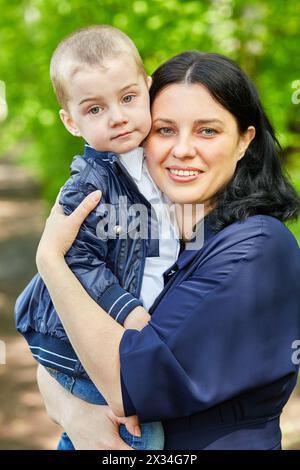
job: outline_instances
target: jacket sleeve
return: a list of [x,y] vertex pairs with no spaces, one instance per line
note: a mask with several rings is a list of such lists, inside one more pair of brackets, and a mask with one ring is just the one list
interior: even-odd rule
[[299,335],[299,281],[300,277],[299,260],[299,250],[295,244],[270,233],[263,232],[257,236],[242,238],[233,243],[229,239],[218,243],[204,259],[200,257],[196,269],[184,276],[181,282],[169,289],[155,309],[150,322],[142,331],[126,330],[120,343],[121,383],[125,416],[137,414],[141,421],[167,420],[192,415],[214,406],[250,390],[261,387],[289,374],[296,375],[298,367],[292,361],[292,343]]
[[[99,227],[105,227],[105,221],[101,226],[101,220],[104,220],[107,214],[106,198],[107,196],[107,179],[106,174],[102,175],[98,168],[92,166],[77,174],[74,170],[71,177],[62,190],[60,198],[60,203],[63,207],[66,214],[70,214],[82,201],[89,193],[98,189],[102,190],[102,197],[99,204],[88,216],[81,227],[76,239],[65,257],[66,261],[73,272],[91,297],[110,315],[122,325],[129,313],[137,306],[143,303],[127,291],[122,288],[117,278],[106,263],[109,239]],[[82,173],[86,174],[82,179]]]

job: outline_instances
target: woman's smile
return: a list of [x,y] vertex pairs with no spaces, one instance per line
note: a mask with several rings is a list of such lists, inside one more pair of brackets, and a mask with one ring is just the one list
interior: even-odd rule
[[171,179],[176,182],[183,183],[187,183],[189,182],[194,181],[204,172],[200,170],[199,169],[190,167],[171,166],[167,168],[166,169]]

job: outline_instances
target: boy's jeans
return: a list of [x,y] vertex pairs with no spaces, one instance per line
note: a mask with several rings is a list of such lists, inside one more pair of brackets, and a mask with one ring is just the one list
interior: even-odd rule
[[[121,437],[128,445],[136,450],[162,450],[164,447],[164,433],[162,424],[159,422],[140,424],[142,436],[140,438],[134,436],[127,431],[125,425],[121,424],[119,428],[119,433]],[[75,396],[89,403],[101,405],[108,405],[104,398],[92,382],[84,379],[76,378],[64,374],[53,369],[47,368],[47,370],[51,376],[55,378],[63,387]],[[75,450],[75,449],[68,435],[64,432],[62,435],[57,448],[59,450]]]

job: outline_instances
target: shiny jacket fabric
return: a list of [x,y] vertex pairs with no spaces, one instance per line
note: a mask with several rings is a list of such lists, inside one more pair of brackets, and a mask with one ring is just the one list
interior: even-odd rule
[[[64,186],[60,198],[65,213],[69,215],[90,192],[98,189],[102,190],[102,197],[99,205],[86,219],[74,243],[66,256],[66,261],[91,297],[121,325],[133,308],[142,304],[139,299],[146,256],[159,256],[159,240],[155,236],[159,229],[155,213],[148,202],[141,194],[128,173],[115,154],[106,152],[98,152],[86,145],[84,156],[75,157],[71,166],[71,176]],[[62,324],[55,310],[46,287],[38,273],[17,299],[15,310],[15,317],[17,329],[27,340],[33,356],[42,364],[73,376],[88,378],[67,337]],[[135,204],[143,204],[145,209],[143,219],[127,211]],[[138,235],[138,228],[144,225],[144,237]],[[109,233],[104,231],[107,222],[110,222]]]

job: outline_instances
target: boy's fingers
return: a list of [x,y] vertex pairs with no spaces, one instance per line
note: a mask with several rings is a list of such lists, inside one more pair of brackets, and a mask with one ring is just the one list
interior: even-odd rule
[[89,194],[80,204],[73,212],[69,217],[75,220],[80,226],[92,210],[96,207],[99,202],[101,198],[102,194],[100,190],[98,190]]

